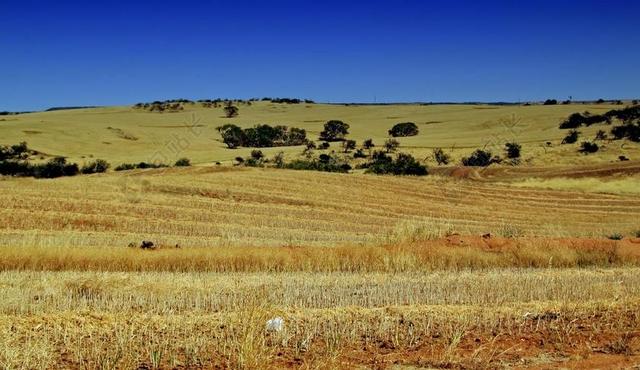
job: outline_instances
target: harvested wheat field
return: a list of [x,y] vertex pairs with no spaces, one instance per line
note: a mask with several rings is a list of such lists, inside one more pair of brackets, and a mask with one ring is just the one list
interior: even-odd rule
[[[420,178],[265,169],[202,167],[138,170],[45,180],[9,178],[0,181],[2,210],[0,277],[0,364],[5,368],[364,368],[547,368],[630,367],[640,362],[640,240],[633,237],[640,211],[640,200],[628,192],[594,192],[527,186],[519,176],[485,173],[483,179],[455,178],[444,173]],[[155,250],[138,249],[141,240],[153,240]],[[267,322],[279,318],[283,326],[271,331]],[[621,240],[607,238],[619,232]]]
[[638,1],[303,1],[97,2],[50,2],[0,1],[0,222],[0,370],[237,370],[640,369],[640,126]]

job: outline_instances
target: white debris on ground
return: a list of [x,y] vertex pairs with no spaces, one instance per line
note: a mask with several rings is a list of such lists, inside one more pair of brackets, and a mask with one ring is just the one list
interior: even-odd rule
[[275,317],[275,318],[268,320],[266,324],[266,331],[269,332],[281,332],[284,328],[284,319],[280,317]]

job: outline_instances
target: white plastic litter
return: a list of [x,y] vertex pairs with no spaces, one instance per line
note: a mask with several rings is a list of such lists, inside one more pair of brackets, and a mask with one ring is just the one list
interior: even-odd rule
[[275,317],[275,318],[268,320],[266,324],[266,331],[271,332],[279,332],[283,330],[284,328],[284,319],[280,317]]

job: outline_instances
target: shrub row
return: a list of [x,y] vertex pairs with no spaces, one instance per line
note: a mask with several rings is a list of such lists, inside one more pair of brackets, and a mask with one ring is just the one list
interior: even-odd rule
[[274,127],[265,124],[257,125],[251,128],[243,129],[237,125],[227,124],[216,128],[221,134],[224,143],[230,148],[245,147],[265,147],[288,146],[303,145],[307,142],[306,133],[304,129],[279,125]]

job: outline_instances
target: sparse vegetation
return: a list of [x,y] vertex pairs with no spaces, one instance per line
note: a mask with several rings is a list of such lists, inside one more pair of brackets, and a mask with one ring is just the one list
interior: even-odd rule
[[562,144],[571,144],[576,143],[579,137],[580,133],[579,131],[575,130],[570,130],[568,134],[564,137],[561,143]]
[[436,148],[434,149],[433,150],[433,156],[436,161],[438,165],[447,165],[449,164],[451,159],[449,155],[444,152],[441,148]]

